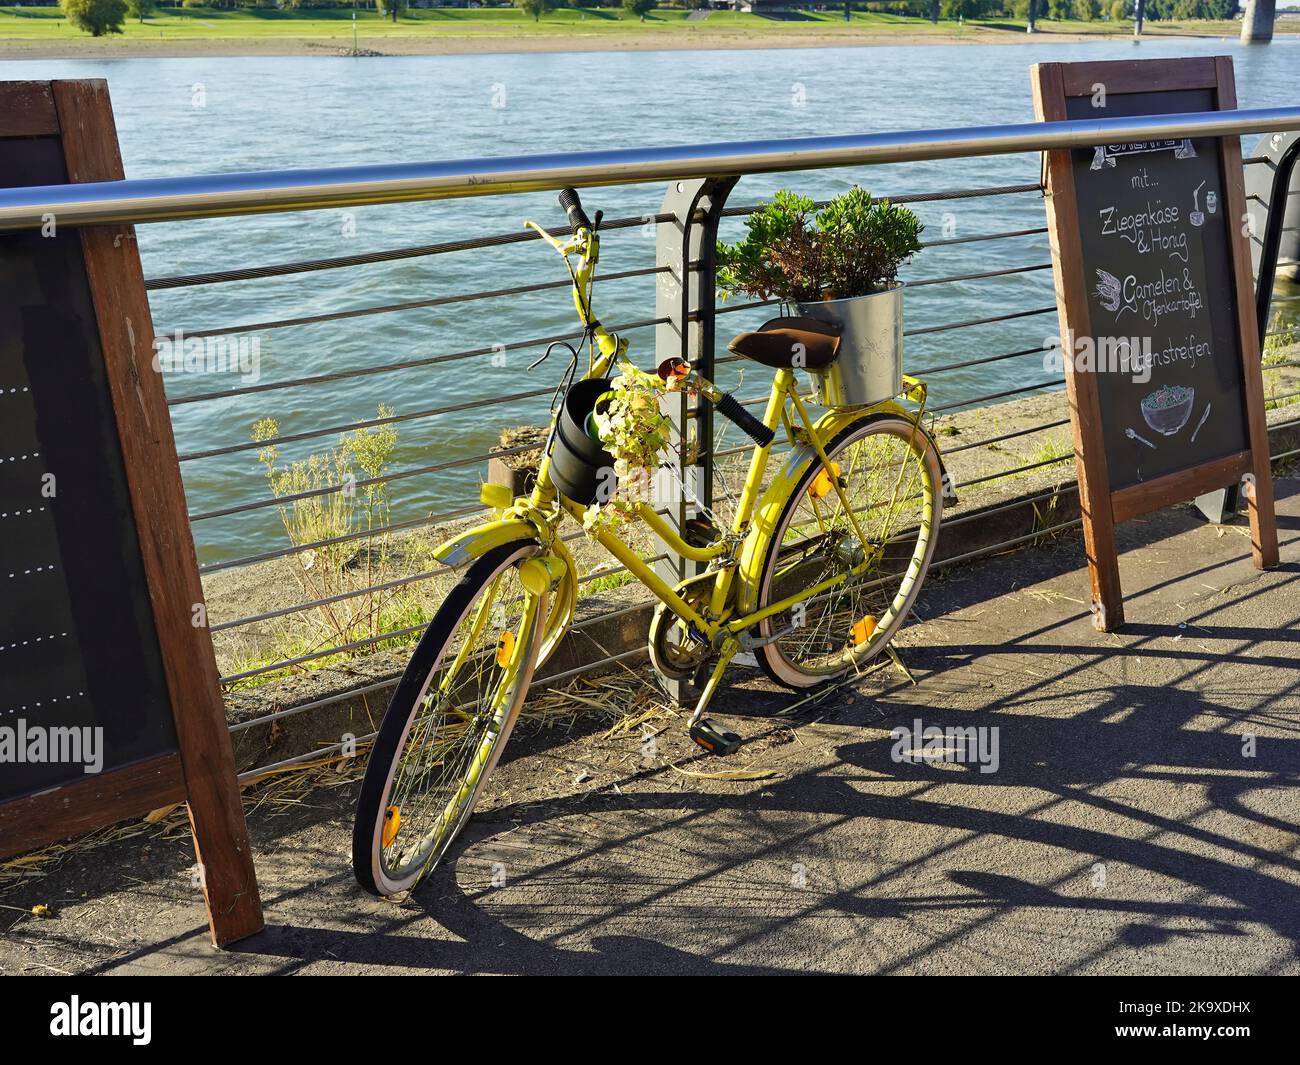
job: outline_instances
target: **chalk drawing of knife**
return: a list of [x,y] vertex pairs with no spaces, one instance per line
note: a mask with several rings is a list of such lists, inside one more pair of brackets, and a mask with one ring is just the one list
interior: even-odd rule
[[1199,421],[1190,438],[1189,443],[1194,442],[1201,427],[1206,423],[1212,405],[1208,403]]
[[1136,433],[1132,428],[1125,429],[1125,435],[1131,439],[1144,444],[1150,448],[1156,449],[1156,445],[1145,439]]

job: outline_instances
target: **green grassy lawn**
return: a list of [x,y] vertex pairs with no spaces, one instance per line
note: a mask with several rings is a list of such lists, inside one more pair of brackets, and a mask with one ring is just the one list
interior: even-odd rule
[[[501,35],[516,36],[660,32],[768,33],[792,36],[808,33],[827,34],[847,27],[841,11],[805,12],[797,21],[776,20],[747,13],[716,11],[704,20],[689,21],[686,10],[656,10],[644,23],[618,9],[560,9],[536,21],[518,9],[447,9],[412,9],[395,23],[370,10],[357,13],[359,33],[366,38]],[[119,39],[327,38],[351,36],[351,10],[316,10],[301,12],[270,10],[226,10],[167,7],[140,23],[129,19]],[[864,31],[878,31],[883,37],[893,33],[954,35],[983,28],[1023,32],[1024,24],[1007,19],[932,24],[926,19],[858,11],[847,26],[858,36]],[[68,24],[57,7],[0,7],[0,38],[38,42],[91,39]],[[1131,31],[1130,23],[1039,21],[1044,33],[1100,34]],[[1236,35],[1238,28],[1234,23],[1172,22],[1149,26],[1154,31]]]

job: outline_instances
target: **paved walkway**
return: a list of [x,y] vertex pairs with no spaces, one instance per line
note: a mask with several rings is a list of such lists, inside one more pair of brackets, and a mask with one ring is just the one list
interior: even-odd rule
[[[638,736],[607,740],[594,729],[523,736],[456,859],[401,905],[361,897],[345,865],[353,784],[342,781],[252,813],[270,930],[224,956],[205,946],[183,834],[170,841],[141,836],[70,856],[52,874],[5,893],[5,904],[52,903],[58,919],[18,919],[0,942],[2,971],[660,973],[788,972],[981,973],[1300,973],[1300,479],[1278,480],[1283,565],[1265,574],[1251,569],[1245,528],[1210,528],[1185,507],[1120,527],[1129,624],[1120,636],[1092,631],[1078,536],[931,579],[902,656],[917,685],[891,667],[789,718],[773,714],[792,700],[753,680],[728,693],[726,721],[750,741],[729,760],[696,758],[674,725],[647,763]],[[974,764],[897,762],[890,730],[919,718],[924,726],[997,729],[997,771]],[[754,779],[720,780],[690,775],[748,766]]]

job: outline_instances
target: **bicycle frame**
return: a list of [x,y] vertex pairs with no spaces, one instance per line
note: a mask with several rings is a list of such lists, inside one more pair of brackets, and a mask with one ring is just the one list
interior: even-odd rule
[[[676,555],[698,563],[719,563],[705,613],[690,604],[609,527],[598,527],[593,537],[681,620],[690,625],[721,654],[712,685],[740,646],[741,633],[811,597],[822,594],[867,570],[873,564],[871,553],[857,566],[756,611],[764,550],[789,494],[814,461],[831,473],[830,483],[864,544],[855,513],[827,458],[826,447],[844,427],[863,420],[888,415],[906,418],[921,434],[926,385],[906,376],[902,396],[920,405],[920,411],[910,411],[894,398],[868,408],[830,409],[813,421],[800,395],[793,370],[777,369],[762,420],[774,432],[784,426],[793,449],[766,489],[762,488],[773,444],[754,446],[731,529],[712,544],[700,548],[690,544],[648,503],[637,504],[636,513]],[[559,495],[550,477],[550,453],[543,455],[535,485],[529,495],[512,499],[485,485],[483,499],[497,508],[499,519],[468,532],[440,546],[434,557],[450,566],[462,564],[503,543],[522,538],[537,538],[543,549],[540,559],[554,582],[576,581],[572,561],[555,531],[564,512],[581,522],[588,508]],[[591,313],[590,291],[598,250],[598,237],[585,230],[563,243],[530,222],[543,238],[564,255],[579,254],[578,267],[570,266],[575,304],[590,343],[588,368],[582,379],[604,376],[627,351],[627,341],[608,333]]]

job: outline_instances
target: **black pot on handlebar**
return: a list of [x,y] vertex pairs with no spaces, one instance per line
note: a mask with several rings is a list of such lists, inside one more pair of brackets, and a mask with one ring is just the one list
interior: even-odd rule
[[583,506],[591,505],[600,496],[603,502],[611,496],[615,488],[614,457],[586,432],[586,422],[601,397],[610,390],[610,379],[588,379],[576,383],[567,390],[557,425],[550,465],[551,480],[563,496]]

